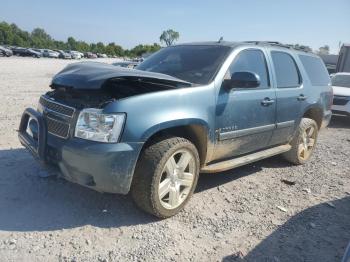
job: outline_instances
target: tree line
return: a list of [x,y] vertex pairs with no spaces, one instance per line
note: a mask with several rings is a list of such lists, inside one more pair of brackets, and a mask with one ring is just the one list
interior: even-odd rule
[[32,32],[28,32],[19,28],[16,24],[12,23],[0,22],[0,44],[5,45],[33,48],[68,50],[74,50],[84,52],[103,53],[109,55],[123,57],[123,56],[132,57],[138,57],[145,53],[152,53],[160,49],[161,47],[157,42],[152,45],[147,45],[140,44],[131,49],[124,49],[119,45],[112,42],[106,45],[102,42],[94,43],[88,43],[84,41],[79,41],[69,36],[66,42],[53,39],[43,28],[35,28]]
[[[10,24],[5,22],[0,22],[0,44],[5,45],[49,49],[72,50],[83,52],[103,53],[109,55],[123,57],[123,56],[132,57],[139,57],[146,53],[152,53],[159,50],[161,47],[157,42],[152,45],[145,44],[147,45],[140,44],[131,49],[125,49],[113,42],[106,45],[102,42],[94,43],[88,43],[84,41],[79,41],[69,36],[66,42],[53,39],[43,28],[36,28],[30,33],[21,29],[14,23]],[[174,44],[179,38],[180,34],[172,29],[167,30],[162,32],[159,40],[168,46]],[[290,46],[323,55],[329,54],[330,49],[328,45],[325,45],[314,51],[308,46],[296,44]]]

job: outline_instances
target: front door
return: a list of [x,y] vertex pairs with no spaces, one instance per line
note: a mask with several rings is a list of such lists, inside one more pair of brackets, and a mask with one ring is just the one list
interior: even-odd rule
[[222,86],[219,92],[216,111],[216,125],[217,139],[212,160],[216,160],[228,158],[256,151],[265,148],[269,145],[272,133],[275,128],[276,100],[275,90],[271,86],[268,68],[265,55],[263,50],[258,48],[250,49],[244,50],[237,54],[230,66],[225,76],[225,79],[229,78],[234,72],[244,72],[248,71],[257,74],[260,78],[260,86],[256,88],[235,88],[229,90]]

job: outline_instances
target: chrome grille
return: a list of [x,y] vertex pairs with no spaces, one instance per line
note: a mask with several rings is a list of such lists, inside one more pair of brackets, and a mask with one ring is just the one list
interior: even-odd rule
[[75,110],[74,108],[61,104],[46,98],[43,96],[41,96],[39,102],[42,105],[46,108],[57,113],[70,117],[73,117]]
[[44,117],[46,121],[47,129],[48,133],[63,138],[68,138],[70,129],[70,122],[71,122],[75,112],[75,108],[65,105],[49,99],[44,96],[41,96],[39,102],[46,110],[44,110]]
[[69,134],[69,128],[70,128],[69,124],[56,120],[47,116],[45,117],[46,121],[48,132],[54,135],[58,136],[62,138],[67,138]]

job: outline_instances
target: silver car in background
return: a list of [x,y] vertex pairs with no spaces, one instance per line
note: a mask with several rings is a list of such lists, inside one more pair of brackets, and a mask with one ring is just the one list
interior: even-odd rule
[[72,59],[79,59],[83,58],[84,54],[83,56],[83,53],[77,51],[69,50],[71,51],[67,51],[65,52],[70,54]]
[[5,47],[1,46],[0,47],[0,56],[4,56],[9,57],[13,55],[13,54],[12,50],[9,49]]
[[334,114],[337,114],[350,116],[350,73],[344,72],[340,72],[342,73],[337,73],[333,75],[331,79],[333,90],[334,97],[333,102],[332,110]]
[[48,49],[44,49],[42,53],[43,58],[44,57],[53,58],[59,58],[59,53],[55,51]]

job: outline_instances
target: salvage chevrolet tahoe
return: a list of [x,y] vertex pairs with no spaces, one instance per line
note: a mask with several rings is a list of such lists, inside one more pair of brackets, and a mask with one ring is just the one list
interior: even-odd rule
[[194,192],[200,172],[220,172],[281,153],[292,164],[303,164],[310,159],[317,140],[318,130],[329,124],[333,96],[326,67],[318,56],[274,42],[245,42],[233,43],[220,41],[184,44],[163,48],[143,62],[134,70],[106,64],[90,62],[70,64],[54,77],[51,86],[52,90],[41,96],[37,110],[29,109],[24,110],[19,129],[19,140],[41,163],[58,167],[63,177],[78,184],[103,192],[126,194],[130,191],[137,205],[146,211],[161,218],[173,216],[181,210]]

